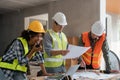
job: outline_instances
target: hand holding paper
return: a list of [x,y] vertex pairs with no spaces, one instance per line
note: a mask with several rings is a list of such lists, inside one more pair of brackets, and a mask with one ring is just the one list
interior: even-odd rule
[[64,50],[52,49],[51,52],[52,50],[52,55],[63,55],[63,56],[67,54],[69,51],[70,50]]
[[61,55],[65,56],[65,55],[69,53],[69,50],[62,50],[61,53]]
[[70,44],[68,47],[69,52],[64,56],[63,55],[63,59],[67,59],[74,58],[78,57],[85,53],[90,47],[84,47],[72,45]]

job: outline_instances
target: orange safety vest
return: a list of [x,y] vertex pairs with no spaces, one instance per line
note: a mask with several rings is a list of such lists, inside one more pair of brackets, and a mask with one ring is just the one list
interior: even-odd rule
[[[102,36],[100,38],[95,44],[94,50],[92,50],[92,48],[89,49],[86,53],[83,54],[82,57],[85,62],[88,65],[92,64],[92,66],[94,69],[97,69],[100,68],[100,63],[101,63],[102,50],[101,49],[102,49],[102,46],[105,39],[105,34],[103,33]],[[84,33],[82,33],[82,39],[85,47],[89,47],[89,46],[92,46],[90,45],[89,35],[88,35],[88,32],[84,32]],[[92,60],[91,60],[92,59]],[[91,62],[92,61],[92,62]]]

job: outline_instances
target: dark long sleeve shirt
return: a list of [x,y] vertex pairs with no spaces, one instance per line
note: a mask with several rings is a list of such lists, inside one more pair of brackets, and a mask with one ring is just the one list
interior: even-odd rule
[[[24,49],[20,41],[19,40],[15,40],[10,46],[9,48],[3,56],[2,59],[2,61],[10,63],[13,62],[14,59],[18,59],[19,65],[27,65],[28,63],[28,59],[25,55],[24,53]],[[9,80],[13,80],[13,77],[15,73],[15,71],[8,69],[4,69],[2,68],[3,71],[5,75],[8,79]],[[43,57],[42,56],[41,52],[37,52],[35,55],[35,57],[34,55],[32,59],[37,60],[35,61],[39,61],[39,63],[43,63],[44,61]],[[22,73],[25,74],[27,73]]]
[[[108,43],[106,39],[105,40],[103,43],[102,48],[103,55],[105,62],[106,70],[111,70],[110,65],[109,56],[108,55],[110,50],[109,49]],[[80,36],[79,41],[79,46],[84,46],[84,44],[82,40],[82,36]],[[92,39],[91,41],[91,38],[89,37],[91,45],[91,47],[94,47],[95,43]],[[88,35],[90,36],[90,34]],[[81,60],[80,59],[80,61],[81,61]]]

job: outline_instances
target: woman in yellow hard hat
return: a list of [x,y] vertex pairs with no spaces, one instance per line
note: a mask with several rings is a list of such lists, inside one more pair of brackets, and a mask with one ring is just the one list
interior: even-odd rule
[[42,24],[38,21],[34,21],[32,22],[31,22],[27,30],[24,30],[21,35],[21,36],[14,40],[13,41],[6,50],[5,53],[0,60],[1,60],[0,63],[0,80],[27,80],[26,74],[27,70],[27,67],[29,60],[34,59],[32,60],[37,60],[40,64],[41,70],[42,68],[43,75],[50,75],[52,74],[48,74],[45,69],[43,63],[44,61],[42,55],[42,49],[41,42],[43,38],[43,36],[45,32],[45,31]]

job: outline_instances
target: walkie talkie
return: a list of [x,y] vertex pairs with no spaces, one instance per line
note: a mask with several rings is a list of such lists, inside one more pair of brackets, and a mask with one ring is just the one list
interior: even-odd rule
[[38,44],[34,47],[38,47],[36,48],[40,47],[40,44]]

